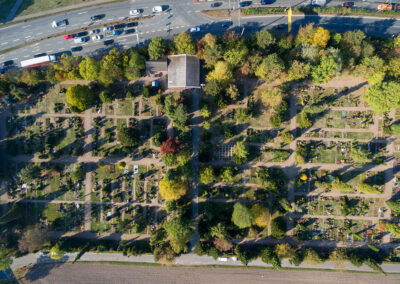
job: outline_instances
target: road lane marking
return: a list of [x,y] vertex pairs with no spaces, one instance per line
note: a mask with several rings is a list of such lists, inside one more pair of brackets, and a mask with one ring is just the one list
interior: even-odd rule
[[85,12],[81,12],[77,14],[79,15],[86,14],[88,12],[86,11]]
[[30,56],[26,55],[22,57],[24,57],[25,58]]
[[32,25],[28,24],[30,25],[23,26],[22,29],[24,29],[30,27]]
[[53,52],[53,50],[49,50],[48,52]]
[[30,35],[25,37],[26,39],[32,37]]
[[18,39],[16,39],[12,41],[14,41],[15,42],[20,40]]
[[8,44],[8,42],[5,42],[0,45],[3,45]]

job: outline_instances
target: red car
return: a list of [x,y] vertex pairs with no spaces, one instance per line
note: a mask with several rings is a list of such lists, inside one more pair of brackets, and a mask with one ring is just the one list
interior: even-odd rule
[[354,6],[354,2],[343,2],[342,5],[342,7],[349,7],[350,8]]
[[74,38],[73,34],[67,34],[69,35],[65,35],[64,38],[66,39],[70,39]]

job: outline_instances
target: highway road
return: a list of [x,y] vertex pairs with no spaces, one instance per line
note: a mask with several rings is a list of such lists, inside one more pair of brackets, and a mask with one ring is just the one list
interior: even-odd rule
[[[200,26],[200,32],[191,34],[195,37],[201,37],[206,33],[221,34],[227,31],[221,27],[222,20],[215,20],[201,14],[201,10],[210,8],[210,2],[194,3],[190,0],[170,0],[166,1],[154,0],[131,0],[131,1],[84,9],[67,13],[65,15],[51,16],[23,23],[0,28],[0,51],[23,43],[64,31],[66,35],[70,31],[79,28],[93,26],[89,16],[100,14],[105,14],[104,18],[95,24],[104,24],[129,18],[129,9],[143,9],[142,15],[151,15],[151,18],[139,22],[133,34],[125,34],[117,37],[109,36],[103,39],[114,39],[114,45],[104,46],[103,40],[97,41],[90,40],[83,44],[75,44],[73,40],[65,40],[63,36],[47,39],[22,48],[16,49],[0,56],[0,62],[13,59],[18,67],[20,61],[31,58],[35,55],[44,53],[53,54],[70,51],[72,47],[83,46],[82,50],[73,54],[94,56],[103,54],[113,47],[125,49],[141,43],[148,43],[154,36],[161,36],[168,39],[182,31],[189,31],[191,27]],[[386,18],[322,16],[312,15],[308,16],[294,16],[293,25],[294,32],[299,26],[313,22],[318,25],[340,32],[348,30],[360,29],[370,35],[389,36],[400,32],[400,20]],[[272,16],[240,18],[240,28],[238,18],[231,19],[234,24],[228,29],[234,29],[240,32],[251,33],[264,29],[271,29],[280,24],[286,25],[287,20],[286,16]],[[309,4],[309,1],[298,1],[280,0],[272,4],[276,6],[299,5]],[[50,23],[54,20],[61,20],[66,18],[69,20],[69,26],[62,28],[52,28]],[[151,12],[152,7],[160,4],[167,8],[161,13],[155,14]],[[233,5],[234,1],[224,1],[220,8],[227,8]],[[340,5],[341,1],[331,1],[328,5]],[[376,6],[376,3],[365,2],[356,2],[362,4]]]

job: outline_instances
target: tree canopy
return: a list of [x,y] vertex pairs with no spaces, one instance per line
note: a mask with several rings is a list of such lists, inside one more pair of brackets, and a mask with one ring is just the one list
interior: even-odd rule
[[153,37],[148,47],[148,52],[150,60],[157,60],[164,56],[166,49],[166,44],[163,38],[159,36],[157,37]]
[[79,64],[79,72],[83,79],[87,80],[88,81],[93,81],[98,79],[99,74],[100,70],[100,66],[99,62],[94,59],[90,57],[85,57]]
[[84,85],[79,85],[77,84],[67,89],[66,96],[67,102],[70,106],[71,110],[79,112],[86,110],[87,108],[93,104],[94,100],[94,95],[92,91],[88,86]]
[[282,59],[275,53],[273,53],[264,58],[264,59],[260,65],[257,68],[255,72],[256,76],[267,81],[267,82],[271,82],[279,78],[282,74],[282,73],[285,69],[284,63]]
[[139,132],[137,128],[133,127],[124,127],[120,129],[117,134],[118,141],[120,142],[122,146],[127,147],[136,147],[138,144],[140,139],[139,138]]
[[389,110],[397,108],[400,104],[400,84],[396,82],[383,82],[374,85],[368,88],[363,98],[377,114],[381,114],[389,111]]
[[244,164],[247,160],[248,154],[248,149],[246,145],[243,141],[239,141],[235,144],[232,155],[232,159],[235,163],[240,164]]
[[250,209],[243,204],[239,202],[235,203],[235,204],[233,208],[232,221],[237,227],[242,228],[240,229],[246,228],[251,226],[253,221],[253,217]]
[[185,182],[178,180],[168,181],[165,176],[164,178],[160,180],[159,185],[159,191],[163,198],[167,200],[176,200],[180,198],[186,194],[187,190],[187,185]]
[[195,55],[196,53],[196,48],[192,38],[191,35],[186,32],[182,32],[175,36],[174,39],[174,45],[176,50],[176,54],[182,54]]

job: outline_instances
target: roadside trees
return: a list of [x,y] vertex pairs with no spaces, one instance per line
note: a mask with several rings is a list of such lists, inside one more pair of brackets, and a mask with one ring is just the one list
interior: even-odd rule
[[100,70],[100,66],[99,62],[94,59],[90,57],[85,57],[79,64],[79,72],[83,79],[87,81],[93,81],[98,79],[99,74]]
[[279,78],[285,69],[283,61],[279,57],[276,53],[273,53],[264,58],[262,62],[257,68],[255,72],[255,75],[260,78],[263,79],[268,82],[272,82]]
[[182,32],[175,36],[174,39],[174,43],[176,51],[176,54],[185,54],[194,55],[196,54],[196,50],[195,45],[191,36],[186,32]]
[[161,37],[153,37],[148,47],[148,53],[150,60],[157,60],[160,58],[164,56],[166,48],[166,44],[163,38]]

